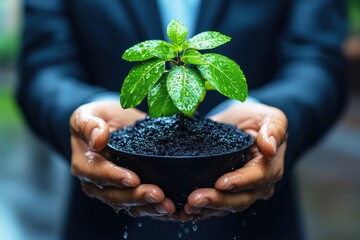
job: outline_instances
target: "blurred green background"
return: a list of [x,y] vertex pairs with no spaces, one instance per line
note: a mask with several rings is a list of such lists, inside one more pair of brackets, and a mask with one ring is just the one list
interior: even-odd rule
[[[47,149],[28,130],[16,105],[13,97],[17,79],[16,62],[19,50],[21,22],[21,0],[0,0],[0,155],[0,239],[31,239],[33,235],[38,239],[54,236],[60,228],[62,211],[66,204],[67,189],[56,184],[44,183],[39,175],[52,178],[57,182],[62,181],[62,186],[66,186],[69,176],[68,166],[60,161],[54,160],[49,163]],[[360,0],[348,0],[349,36],[344,45],[344,52],[348,62],[350,100],[349,105],[342,119],[328,135],[322,143],[305,156],[297,167],[296,175],[299,183],[300,195],[307,239],[343,239],[360,239],[360,112]],[[40,207],[33,219],[28,219],[24,213],[35,211],[33,205],[26,204],[27,198],[36,202],[52,204],[52,214]],[[44,157],[41,159],[31,159],[35,151]],[[33,166],[47,167],[46,174]],[[16,187],[25,191],[16,192],[11,191]],[[55,169],[61,169],[60,174],[53,174]],[[28,192],[29,196],[23,193]]]

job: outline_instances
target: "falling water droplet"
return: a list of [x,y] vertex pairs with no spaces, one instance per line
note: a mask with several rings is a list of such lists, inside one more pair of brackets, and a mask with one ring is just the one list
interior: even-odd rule
[[187,234],[189,234],[190,230],[189,232],[189,228],[185,227],[184,229],[184,233]]
[[193,231],[196,232],[198,228],[197,224],[194,222],[192,222],[193,226],[192,227]]
[[180,231],[178,234],[178,238],[182,238],[183,236],[183,235]]
[[142,227],[142,223],[140,222],[136,225],[140,228]]
[[126,230],[123,234],[123,239],[128,239],[128,232]]

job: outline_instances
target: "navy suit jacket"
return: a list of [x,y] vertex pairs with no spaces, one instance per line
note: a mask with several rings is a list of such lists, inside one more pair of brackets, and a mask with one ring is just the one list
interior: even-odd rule
[[[266,239],[297,239],[301,237],[296,210],[297,206],[290,175],[295,161],[306,148],[317,141],[337,118],[344,104],[345,92],[344,64],[341,53],[341,45],[346,33],[345,14],[345,0],[203,0],[197,21],[196,32],[211,30],[219,31],[232,37],[232,41],[215,50],[233,59],[242,67],[247,79],[251,95],[266,104],[282,109],[287,115],[289,122],[288,130],[289,135],[284,178],[278,185],[276,194],[270,201],[259,201],[246,211],[221,218],[214,218],[198,223],[198,230],[187,235],[185,239]],[[30,126],[43,138],[68,159],[71,155],[69,128],[69,118],[74,109],[87,102],[98,93],[119,91],[123,79],[133,65],[122,60],[121,56],[125,49],[145,39],[163,39],[163,35],[156,0],[25,0],[25,14],[23,42],[20,65],[21,77],[17,94],[19,103]],[[66,239],[121,239],[125,223],[131,239],[176,239],[180,228],[178,223],[164,223],[147,219],[133,219],[121,213],[115,214],[112,209],[95,200],[88,198],[82,193],[78,182],[74,181],[74,188],[67,222]],[[209,93],[199,109],[204,114],[225,99],[217,93]],[[143,228],[136,227],[138,221],[142,222]]]

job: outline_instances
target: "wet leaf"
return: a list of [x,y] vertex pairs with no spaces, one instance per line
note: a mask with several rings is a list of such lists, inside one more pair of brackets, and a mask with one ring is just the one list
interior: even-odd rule
[[148,40],[137,44],[126,50],[122,56],[124,60],[132,62],[137,61],[142,61],[147,60],[154,57],[153,52],[156,47],[161,43],[165,41],[159,40]]
[[176,46],[180,46],[185,40],[188,34],[188,30],[184,24],[177,20],[173,20],[168,24],[167,29],[167,34],[172,43]]
[[168,73],[164,73],[166,74],[163,74],[159,81],[155,84],[149,92],[148,94],[148,98],[149,114],[151,117],[170,116],[174,115],[180,111],[173,103],[173,102],[167,90],[166,80],[168,75]]
[[182,61],[188,64],[198,65],[202,64],[206,64],[205,60],[202,56],[202,54],[197,51],[193,49],[188,49],[190,50],[185,51],[182,57],[181,58]]
[[189,38],[190,45],[187,47],[192,48],[199,50],[203,50],[212,49],[217,47],[230,41],[232,39],[231,38],[218,32],[212,31],[205,31],[207,32],[203,32],[196,35],[190,39]]
[[156,58],[140,63],[131,69],[130,73],[126,77],[122,86],[120,97],[120,101],[123,108],[130,108],[139,105],[151,89],[159,79],[162,75],[165,70],[165,61]]
[[183,67],[184,66],[179,66],[171,69],[168,75],[167,80],[167,89],[170,96],[174,104],[180,111],[189,116],[192,116],[196,109],[206,92],[204,82],[200,75],[196,70]]
[[220,54],[209,53],[202,55],[207,64],[197,66],[200,72],[202,77],[206,80],[215,88],[221,93],[227,97],[241,101],[245,101],[248,94],[248,90],[246,80],[244,75],[242,71],[239,66],[232,60]]
[[157,57],[164,60],[168,60],[173,58],[177,56],[177,53],[175,49],[174,50],[174,46],[166,42],[160,42],[158,46],[157,46],[153,49],[152,54]]

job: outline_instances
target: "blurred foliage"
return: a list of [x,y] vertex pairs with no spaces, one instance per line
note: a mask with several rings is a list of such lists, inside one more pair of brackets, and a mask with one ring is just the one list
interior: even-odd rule
[[355,34],[356,34],[360,33],[360,0],[348,0],[348,12],[350,27],[350,33]]
[[21,124],[22,124],[21,115],[13,97],[13,91],[12,87],[8,86],[1,85],[0,88],[0,110],[2,116],[4,116],[0,118],[0,127],[1,133],[7,132],[9,130],[13,131],[14,129],[18,129]]
[[14,63],[16,60],[18,52],[19,46],[19,34],[17,33],[8,33],[10,34],[6,34],[0,35],[0,64]]

